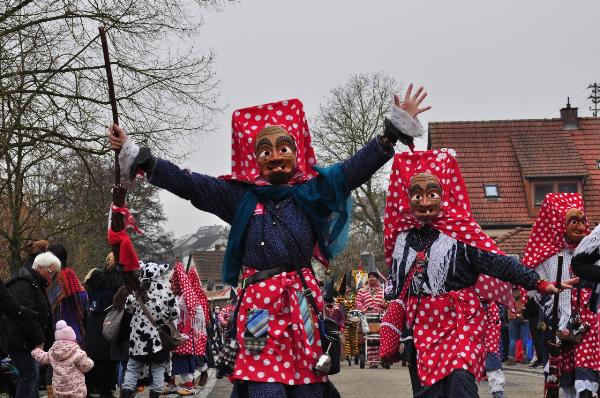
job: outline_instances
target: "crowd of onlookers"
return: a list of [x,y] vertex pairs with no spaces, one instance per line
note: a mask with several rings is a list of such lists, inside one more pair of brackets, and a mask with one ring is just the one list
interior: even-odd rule
[[[107,256],[104,266],[90,270],[81,282],[70,266],[64,245],[38,241],[30,247],[30,253],[16,273],[5,283],[0,282],[0,347],[4,358],[1,363],[4,391],[19,398],[37,397],[40,389],[46,389],[49,398],[98,396],[102,398],[113,397],[116,391],[124,398],[133,397],[140,389],[148,388],[151,398],[166,394],[193,395],[197,389],[207,382],[207,368],[213,365],[213,351],[228,320],[229,310],[211,309],[194,267],[188,270],[179,262],[172,266],[152,262],[140,263],[139,279],[141,288],[134,294],[125,288],[122,273],[117,270],[112,252]],[[172,322],[182,335],[181,343],[176,348],[163,348],[157,325]],[[111,311],[120,314],[117,332],[108,340],[103,332],[107,315]]]
[[547,353],[544,352],[543,336],[545,327],[543,311],[534,300],[529,297],[522,289],[515,287],[513,290],[513,296],[515,300],[515,307],[510,309],[500,305],[501,332],[500,347],[502,360],[506,366],[510,366],[520,363],[527,364],[531,367],[543,366]]

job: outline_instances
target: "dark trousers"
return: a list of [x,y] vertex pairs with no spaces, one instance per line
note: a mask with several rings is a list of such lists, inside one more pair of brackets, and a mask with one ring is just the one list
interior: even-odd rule
[[537,317],[533,318],[529,318],[528,323],[529,321],[529,329],[531,337],[534,347],[537,359],[540,362],[542,362],[544,358],[542,339],[543,332],[539,328],[538,330],[539,318]]
[[416,398],[479,398],[477,385],[475,377],[469,372],[464,370],[455,370],[448,376],[442,380],[428,387],[423,387],[420,383],[416,367],[412,364],[409,368],[409,372],[413,389],[413,397]]
[[509,336],[508,325],[506,324],[502,324],[501,329],[501,357],[502,361],[504,361],[508,358],[509,354],[509,350],[510,340]]
[[102,395],[110,395],[113,390],[114,392],[117,381],[117,362],[115,361],[103,359],[94,359],[94,367],[89,372],[85,374],[86,378],[86,383],[88,387],[88,392],[96,392]]
[[316,383],[294,386],[290,386],[279,383],[247,382],[242,383],[236,382],[230,398],[261,398],[265,397],[274,398],[318,398],[323,397],[324,391],[324,383]]
[[39,366],[29,352],[8,352],[14,366],[18,369],[19,375],[15,398],[38,398]]

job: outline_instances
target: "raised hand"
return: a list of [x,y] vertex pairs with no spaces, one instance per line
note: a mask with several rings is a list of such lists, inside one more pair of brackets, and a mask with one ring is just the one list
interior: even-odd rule
[[[124,145],[128,138],[126,133],[125,133],[124,129],[115,124],[111,124],[108,130],[108,139],[111,149],[115,150],[119,149]],[[114,132],[116,132],[117,136],[114,135]]]
[[424,90],[422,86],[418,88],[414,95],[412,95],[413,85],[414,84],[410,83],[406,91],[405,95],[404,100],[400,100],[400,98],[398,95],[394,95],[394,104],[402,109],[414,118],[419,114],[428,110],[431,109],[431,106],[427,106],[422,108],[418,108],[422,102],[427,96],[427,92],[423,91]]

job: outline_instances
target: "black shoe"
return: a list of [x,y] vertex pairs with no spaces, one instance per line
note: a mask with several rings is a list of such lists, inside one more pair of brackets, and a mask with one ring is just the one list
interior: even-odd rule
[[161,391],[151,391],[153,390],[149,391],[149,398],[160,398],[161,394]]
[[132,390],[122,389],[120,392],[120,398],[130,398],[134,395],[134,391]]
[[591,391],[587,390],[583,390],[583,391],[579,393],[579,398],[593,398],[593,395]]
[[541,361],[537,361],[530,365],[531,368],[535,368],[538,367],[543,366],[543,363]]

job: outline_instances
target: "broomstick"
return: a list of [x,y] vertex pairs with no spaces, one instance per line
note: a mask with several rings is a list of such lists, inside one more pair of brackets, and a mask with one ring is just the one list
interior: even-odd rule
[[186,268],[186,274],[188,273],[191,266],[192,258],[192,252],[190,252],[187,263]]
[[[561,348],[561,343],[557,336],[559,320],[558,308],[560,292],[554,296],[552,312],[552,322],[550,326],[550,336],[548,341],[549,351],[549,373],[545,380],[544,391],[544,398],[559,398],[559,392],[561,372],[560,366]],[[560,287],[562,280],[563,257],[561,254],[558,258],[558,266],[555,286]]]
[[[100,26],[99,30],[102,47],[107,80],[109,99],[111,107],[113,123],[119,125],[118,111],[112,74],[108,44],[105,27]],[[125,201],[127,190],[121,183],[120,176],[120,168],[119,159],[120,149],[116,149],[114,161],[114,184],[112,188],[112,202],[115,207],[122,208],[125,206]],[[141,292],[142,290],[140,282],[136,275],[132,272],[122,272],[124,282],[129,292]],[[125,217],[122,213],[111,210],[112,214],[111,219],[111,229],[115,232],[121,232],[125,227]],[[115,264],[123,265],[119,262],[120,244],[112,245],[112,250],[115,260]],[[118,131],[113,131],[114,136],[118,136]]]

